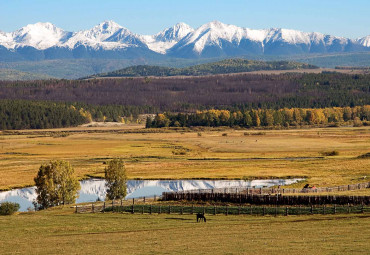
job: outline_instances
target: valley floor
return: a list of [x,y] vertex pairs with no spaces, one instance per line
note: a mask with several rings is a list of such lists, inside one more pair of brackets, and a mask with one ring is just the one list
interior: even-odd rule
[[[121,156],[125,161],[128,177],[144,179],[189,179],[193,178],[230,179],[273,178],[302,177],[307,178],[305,182],[293,185],[293,187],[302,187],[306,183],[320,187],[366,182],[370,181],[370,158],[357,158],[370,150],[370,127],[313,128],[308,129],[272,130],[236,130],[227,128],[179,131],[169,130],[148,130],[140,126],[126,126],[112,127],[84,127],[48,130],[5,131],[0,133],[0,189],[6,189],[33,185],[33,180],[41,164],[54,159],[61,159],[70,161],[80,179],[88,176],[103,177],[106,160]],[[339,155],[326,157],[323,152],[337,151]],[[370,191],[360,191],[360,194],[368,195]]]

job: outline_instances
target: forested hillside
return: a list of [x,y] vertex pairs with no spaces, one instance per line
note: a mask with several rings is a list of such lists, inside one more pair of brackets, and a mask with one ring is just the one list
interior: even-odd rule
[[287,107],[314,108],[335,106],[340,107],[370,104],[370,75],[351,75],[336,73],[306,74],[297,74],[289,74],[272,75],[240,74],[193,77],[143,78],[103,79],[83,80],[78,80],[18,81],[19,82],[0,81],[0,99],[47,100],[51,101],[80,102],[98,105],[117,105],[154,107],[161,111],[176,111],[181,112],[215,108],[230,109],[234,107],[241,108],[282,108]]
[[87,78],[108,77],[134,77],[157,76],[194,76],[218,74],[237,73],[265,70],[284,70],[307,69],[313,69],[318,68],[316,66],[302,63],[287,61],[268,61],[270,62],[242,59],[227,59],[222,61],[181,68],[174,68],[158,66],[143,65],[133,66],[111,72],[93,75]]

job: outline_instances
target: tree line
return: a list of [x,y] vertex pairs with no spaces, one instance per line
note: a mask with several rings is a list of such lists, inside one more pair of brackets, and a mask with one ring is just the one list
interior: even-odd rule
[[226,126],[255,127],[284,127],[304,125],[321,125],[336,124],[346,122],[351,122],[356,126],[367,124],[370,120],[370,105],[364,105],[366,106],[346,107],[316,108],[285,108],[276,110],[272,109],[259,109],[231,111],[227,110],[210,110],[198,111],[195,113],[170,113],[158,114],[152,119],[148,116],[146,123],[146,128],[177,127],[205,126],[210,127]]
[[89,76],[90,78],[101,77],[134,77],[157,76],[190,76],[207,75],[220,74],[235,73],[256,71],[263,70],[284,70],[307,69],[315,69],[319,67],[313,65],[289,61],[264,61],[241,59],[227,59],[221,61],[203,64],[180,68],[175,68],[159,66],[142,65],[132,66],[111,72]]
[[135,122],[139,114],[157,111],[152,107],[133,106],[111,105],[95,105],[80,103],[70,103],[43,101],[23,100],[0,100],[0,130],[21,129],[35,129],[54,128],[75,126],[94,121],[107,121],[122,122],[126,123]]

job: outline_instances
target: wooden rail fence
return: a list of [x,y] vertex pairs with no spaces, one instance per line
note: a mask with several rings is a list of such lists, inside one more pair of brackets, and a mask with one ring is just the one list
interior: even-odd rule
[[314,206],[312,205],[308,207],[296,206],[285,207],[283,206],[188,206],[166,205],[121,205],[118,203],[107,202],[102,204],[80,205],[75,207],[76,213],[97,213],[112,212],[138,214],[193,214],[202,213],[212,215],[271,215],[277,216],[282,215],[286,216],[291,215],[327,214],[360,213],[370,213],[370,208],[363,205],[359,205],[351,206],[353,205],[339,206],[338,205],[330,206],[325,205],[319,206]]
[[162,195],[162,201],[180,201],[184,200],[189,201],[203,201],[224,202],[244,204],[243,203],[258,205],[317,205],[332,204],[345,205],[349,204],[354,205],[362,204],[366,205],[370,205],[370,196],[336,196],[330,195],[322,196],[304,195],[288,196],[279,194],[273,195],[259,195],[236,193],[205,193],[197,192],[199,193],[185,192],[164,192]]

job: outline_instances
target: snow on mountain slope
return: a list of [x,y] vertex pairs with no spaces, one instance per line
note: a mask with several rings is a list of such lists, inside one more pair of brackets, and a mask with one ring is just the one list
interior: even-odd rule
[[370,47],[370,35],[365,37],[364,37],[357,40],[360,44],[361,45],[365,47]]
[[194,31],[195,30],[188,25],[184,23],[180,22],[181,23],[178,23],[172,27],[166,29],[154,35],[145,35],[141,36],[142,40],[148,45],[149,49],[162,54],[165,54],[167,50],[173,46],[189,33]]
[[[355,45],[356,41],[345,38],[326,35],[316,32],[308,33],[295,30],[278,28],[258,30],[243,28],[232,25],[225,24],[218,21],[214,21],[203,25],[186,36],[169,50],[170,54],[174,56],[178,55],[185,56],[191,54],[202,56],[205,52],[208,54],[213,51],[220,55],[233,55],[250,53],[259,54],[292,54],[311,53],[340,52],[345,51],[347,46]],[[364,39],[361,44],[365,46],[369,40]]]
[[12,33],[12,37],[14,42],[13,46],[31,46],[37,49],[42,50],[56,45],[63,42],[69,38],[72,34],[61,29],[50,23],[44,23],[38,22],[40,23],[32,24],[28,25]]
[[89,30],[85,30],[77,32],[67,41],[59,46],[66,46],[72,49],[81,45],[91,47],[96,49],[101,47],[106,50],[111,50],[111,49],[127,47],[133,44],[138,40],[138,36],[135,35],[127,29],[112,21],[105,21],[95,26]]
[[180,47],[186,46],[190,44],[194,44],[194,50],[198,53],[202,52],[206,45],[214,45],[220,47],[222,46],[220,40],[225,40],[229,42],[235,41],[240,42],[242,37],[246,36],[246,31],[243,29],[233,25],[227,25],[222,23],[218,21],[214,21],[203,25],[197,29],[193,32],[189,34],[180,42],[181,46]]
[[14,48],[15,42],[14,44],[13,38],[11,34],[12,33],[7,33],[0,31],[0,45],[1,45],[7,48]]
[[[185,23],[179,23],[154,35],[138,35],[112,21],[105,21],[90,29],[76,32],[67,32],[50,23],[41,23],[31,24],[11,33],[0,32],[0,44],[5,60],[15,56],[20,59],[39,59],[43,56],[48,59],[63,58],[110,57],[117,58],[156,57],[161,55],[186,58],[239,56],[251,54],[256,55],[277,55],[340,52],[370,51],[370,36],[354,40],[313,32],[309,33],[288,29],[277,28],[267,29],[256,29],[244,28],[215,21],[210,22],[201,26],[195,30]],[[36,49],[31,51],[23,47],[32,47]],[[39,53],[45,50],[45,55]]]

